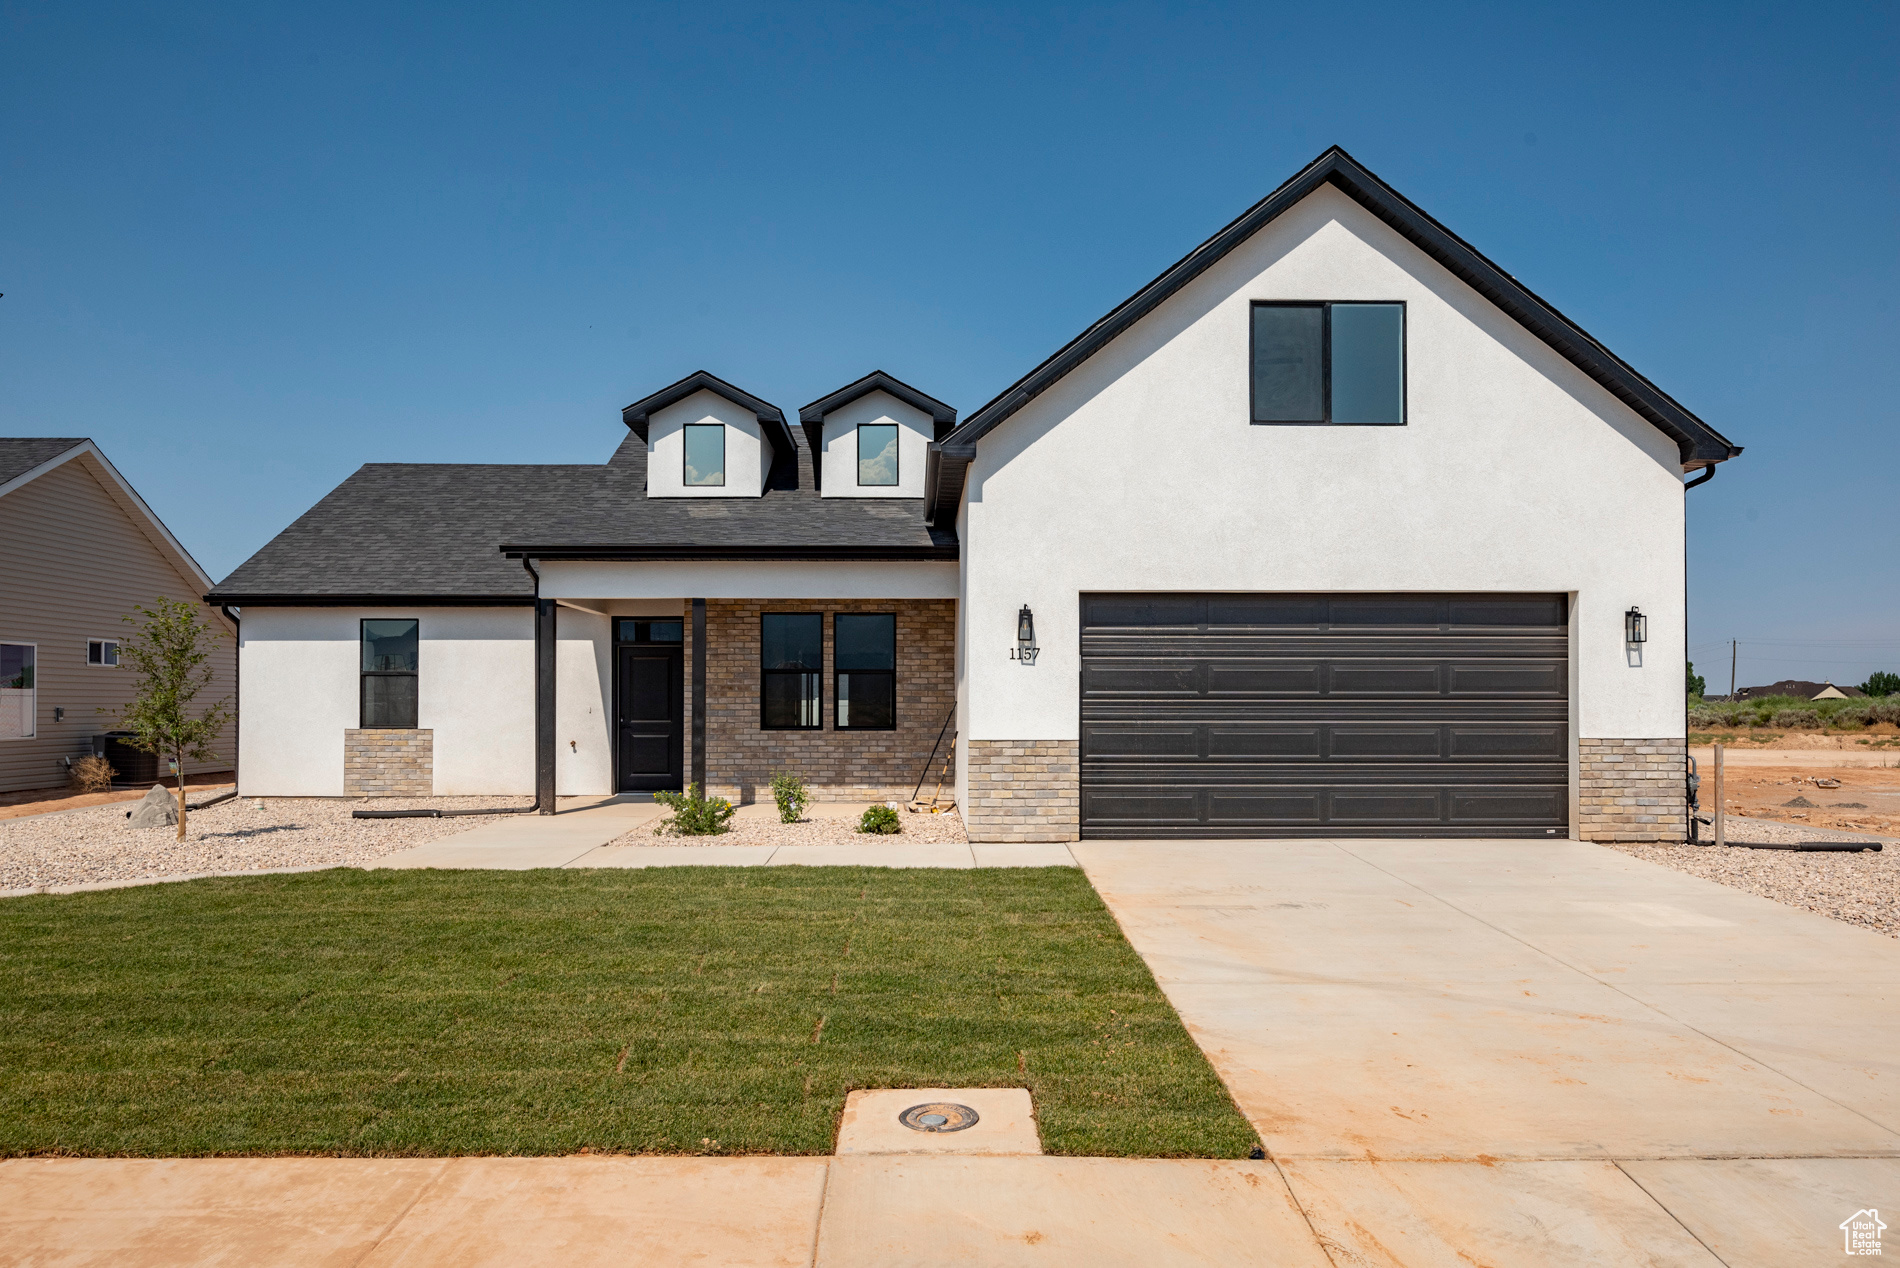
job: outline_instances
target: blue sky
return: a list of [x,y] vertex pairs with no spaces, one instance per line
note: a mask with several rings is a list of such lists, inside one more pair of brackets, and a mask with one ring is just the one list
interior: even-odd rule
[[1900,669],[1899,486],[1899,11],[1892,4],[1675,6],[1161,5],[993,8],[951,5],[88,6],[3,4],[0,25],[0,434],[92,435],[212,574],[221,577],[364,461],[601,462],[621,437],[620,405],[704,367],[790,409],[880,366],[969,412],[1325,148],[1338,142],[1749,451],[1690,495],[1691,648],[1725,690],[1728,638],[1740,638],[1742,685],[1791,675],[1858,683],[1872,668]]

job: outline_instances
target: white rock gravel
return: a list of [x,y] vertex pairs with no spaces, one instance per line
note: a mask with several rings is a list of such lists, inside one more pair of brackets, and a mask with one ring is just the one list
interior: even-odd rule
[[773,846],[844,845],[967,844],[968,839],[959,815],[954,811],[935,814],[899,810],[903,831],[890,835],[866,834],[856,832],[856,819],[813,817],[788,825],[775,819],[748,818],[731,820],[727,833],[706,836],[656,834],[653,824],[646,824],[608,843],[613,846],[644,845]]
[[189,874],[368,863],[395,852],[494,821],[491,817],[354,820],[350,813],[355,809],[482,808],[522,805],[529,799],[518,797],[267,799],[259,810],[246,798],[187,813],[187,841],[175,841],[176,826],[132,830],[124,814],[134,803],[109,804],[31,818],[0,820],[0,891]]
[[[1679,845],[1617,845],[1610,848],[1706,879],[1900,938],[1900,844],[1889,838],[1879,838],[1886,842],[1882,852],[1822,853]],[[1728,841],[1792,842],[1806,840],[1854,840],[1857,834],[1730,816],[1725,826]]]

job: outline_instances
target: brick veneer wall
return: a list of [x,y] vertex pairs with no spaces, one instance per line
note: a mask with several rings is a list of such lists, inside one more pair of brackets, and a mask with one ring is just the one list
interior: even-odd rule
[[[743,803],[770,799],[769,781],[774,772],[787,769],[804,777],[820,801],[908,800],[955,699],[955,600],[834,601],[826,602],[707,600],[707,792]],[[760,728],[760,617],[767,612],[819,612],[824,614],[823,731],[768,731]],[[896,613],[896,675],[897,728],[893,731],[835,731],[832,613]],[[690,781],[692,656],[691,607],[686,608],[686,753]],[[949,745],[947,736],[924,789],[930,791]]]
[[432,751],[432,729],[346,729],[344,743],[344,788],[346,795],[384,795],[427,796],[433,794]]
[[961,809],[970,840],[993,842],[1069,842],[1079,838],[1079,740],[1014,741],[1010,740],[975,740],[968,743],[968,804]]
[[1682,739],[1584,739],[1579,740],[1581,806],[1578,827],[1580,839],[1596,841],[1685,841],[1687,834],[1686,741]]

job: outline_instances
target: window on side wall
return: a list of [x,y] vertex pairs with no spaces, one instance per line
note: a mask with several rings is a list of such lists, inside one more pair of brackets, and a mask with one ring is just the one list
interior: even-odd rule
[[720,424],[689,424],[684,427],[684,462],[683,483],[689,487],[718,487],[726,484],[726,427]]
[[36,733],[36,645],[19,643],[0,643],[0,740],[34,738]]
[[898,482],[898,427],[893,424],[867,424],[857,428],[858,460],[858,485],[863,486],[896,486]]
[[761,615],[761,728],[770,730],[819,729],[822,725],[823,619],[819,613],[768,613]]
[[118,665],[119,646],[116,640],[93,639],[87,642],[87,664],[91,666],[114,667]]
[[1252,306],[1251,353],[1252,422],[1260,424],[1356,425],[1403,425],[1406,420],[1405,383],[1405,309],[1402,303],[1255,302]]
[[892,730],[896,729],[894,683],[895,655],[895,617],[891,614],[838,614],[834,615],[835,727],[840,730]]
[[361,623],[361,673],[360,726],[365,729],[412,729],[418,726],[419,621],[413,619],[364,619]]

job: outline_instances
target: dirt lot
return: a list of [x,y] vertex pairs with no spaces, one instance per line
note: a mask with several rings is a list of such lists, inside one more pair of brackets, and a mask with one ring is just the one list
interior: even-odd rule
[[[1835,767],[1728,765],[1725,772],[1725,805],[1729,813],[1807,826],[1883,835],[1900,835],[1900,767],[1839,766]],[[1703,805],[1708,812],[1714,809],[1713,767],[1703,764]]]

